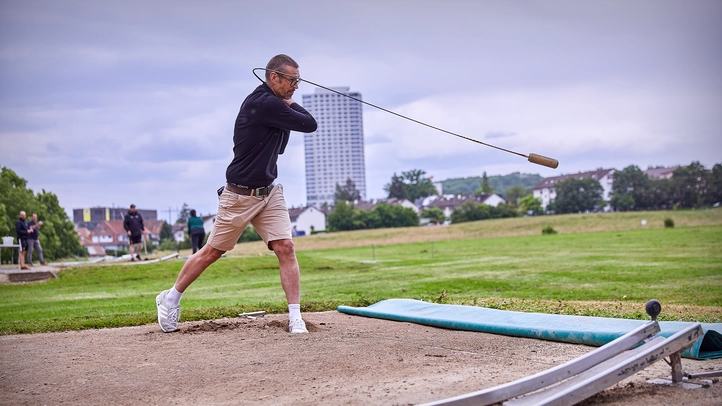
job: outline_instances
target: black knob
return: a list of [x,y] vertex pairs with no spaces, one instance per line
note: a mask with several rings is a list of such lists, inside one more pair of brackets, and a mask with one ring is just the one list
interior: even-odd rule
[[645,307],[646,313],[650,316],[652,320],[656,320],[657,316],[661,313],[661,305],[659,301],[655,299],[652,299],[647,302]]

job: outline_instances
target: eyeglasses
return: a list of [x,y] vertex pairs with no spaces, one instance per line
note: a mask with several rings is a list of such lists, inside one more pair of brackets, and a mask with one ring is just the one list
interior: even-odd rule
[[277,72],[277,74],[281,77],[286,79],[290,81],[291,86],[294,86],[299,84],[301,80],[301,78],[287,75],[280,73]]

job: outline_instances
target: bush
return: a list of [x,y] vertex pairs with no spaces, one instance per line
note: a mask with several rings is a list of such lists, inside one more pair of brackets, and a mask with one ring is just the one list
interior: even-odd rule
[[255,241],[259,241],[263,239],[262,238],[255,229],[251,226],[247,226],[239,238],[237,242],[239,243]]
[[555,230],[550,226],[547,226],[542,229],[542,235],[552,235],[557,234],[557,231]]
[[179,245],[175,240],[171,239],[165,239],[160,241],[160,243],[158,247],[160,250],[169,251],[177,251],[179,246]]
[[674,227],[674,223],[673,219],[669,218],[667,218],[664,220],[664,224],[665,228],[672,228]]

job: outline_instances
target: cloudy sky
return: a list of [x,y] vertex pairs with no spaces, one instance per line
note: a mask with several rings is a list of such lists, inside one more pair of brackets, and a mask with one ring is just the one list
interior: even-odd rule
[[[278,53],[287,53],[299,62],[302,77],[325,86],[348,86],[367,101],[451,131],[525,154],[532,152],[557,158],[561,165],[555,170],[532,164],[523,158],[453,137],[364,106],[368,198],[384,198],[383,187],[394,173],[422,168],[436,180],[481,175],[502,175],[517,171],[547,176],[595,169],[685,164],[698,160],[708,168],[722,161],[722,2],[715,0],[533,1],[395,1],[257,1],[231,0],[188,1],[0,0],[0,164],[17,172],[35,192],[45,189],[56,194],[70,215],[73,208],[137,204],[141,208],[158,209],[160,218],[175,220],[176,211],[185,202],[203,214],[216,212],[215,189],[225,183],[225,170],[232,157],[232,129],[238,109],[245,96],[260,83],[250,72]],[[279,182],[283,182],[289,207],[306,204],[303,135],[294,133],[286,153],[279,160]],[[294,99],[316,90],[303,82]]]

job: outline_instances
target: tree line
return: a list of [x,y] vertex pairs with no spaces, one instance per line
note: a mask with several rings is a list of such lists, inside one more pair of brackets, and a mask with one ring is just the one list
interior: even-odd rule
[[709,170],[696,160],[688,166],[681,166],[673,171],[671,179],[652,179],[636,165],[631,165],[613,174],[612,188],[609,202],[603,200],[603,188],[597,179],[578,179],[572,178],[559,182],[556,186],[556,197],[545,210],[560,214],[602,210],[607,205],[616,211],[663,210],[682,208],[695,208],[708,207],[722,202],[722,164],[716,164]]
[[[471,190],[477,195],[497,192],[490,179],[524,179],[524,184],[504,184],[506,203],[494,207],[475,202],[466,202],[452,211],[449,220],[453,223],[529,215],[560,214],[599,211],[609,206],[616,211],[653,210],[708,207],[722,202],[722,164],[716,164],[708,171],[700,162],[693,162],[688,166],[681,166],[674,171],[670,179],[652,179],[637,166],[631,165],[613,174],[612,189],[609,202],[603,199],[604,189],[598,180],[590,178],[585,179],[569,178],[555,185],[556,196],[546,208],[542,208],[541,201],[533,196],[529,181],[533,180],[535,185],[542,178],[536,175],[514,173],[503,177],[487,177],[485,172],[481,177],[472,178],[478,183],[469,183],[467,179],[454,179],[452,184]],[[418,225],[418,215],[412,210],[386,204],[377,205],[373,210],[366,211],[355,208],[353,202],[360,198],[352,180],[348,179],[344,186],[336,185],[336,209],[327,216],[328,231],[352,230],[370,228],[411,226]],[[425,176],[426,172],[418,168],[399,175],[395,173],[384,189],[390,198],[413,200],[438,194],[431,180]],[[442,210],[432,207],[424,209],[419,217],[429,219],[433,223],[443,223],[446,219]]]
[[[6,166],[0,170],[0,236],[13,236],[17,242],[15,224],[21,210],[25,211],[29,218],[32,213],[37,213],[39,219],[44,223],[40,230],[39,237],[46,260],[54,260],[76,256],[87,256],[87,250],[81,245],[73,223],[68,217],[66,212],[59,204],[58,197],[54,194],[43,190],[37,193],[27,187],[27,181]],[[8,262],[13,254],[7,250],[3,250],[2,257],[2,263]]]

